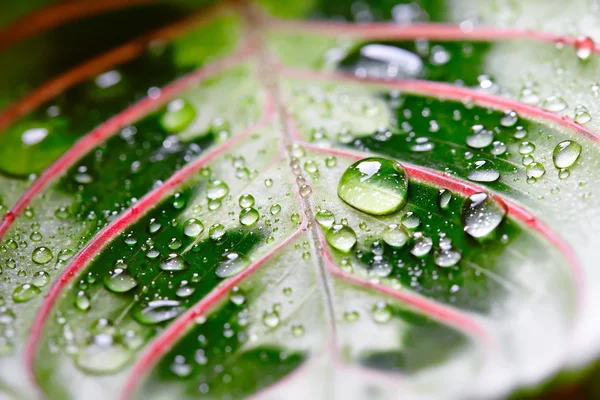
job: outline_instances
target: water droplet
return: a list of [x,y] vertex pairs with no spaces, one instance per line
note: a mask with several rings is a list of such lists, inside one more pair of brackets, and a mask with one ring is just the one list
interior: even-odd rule
[[575,113],[574,118],[575,122],[579,123],[580,124],[585,124],[591,121],[593,119],[592,118],[586,107],[582,105],[578,105],[575,109]]
[[108,290],[117,293],[123,293],[128,291],[136,287],[138,283],[134,277],[130,274],[125,265],[121,263],[117,263],[114,269],[107,274],[104,279],[104,284]]
[[569,177],[570,175],[570,170],[565,168],[564,169],[560,169],[558,175],[560,179],[565,179]]
[[164,260],[160,264],[160,268],[165,271],[179,271],[187,269],[188,265],[180,254],[172,253]]
[[389,159],[371,157],[361,160],[350,166],[344,173],[339,181],[338,190],[339,197],[350,205],[366,213],[376,215],[385,215],[393,213],[402,208],[406,203],[408,187],[408,180],[403,167],[398,163]]
[[246,208],[253,207],[255,201],[254,197],[250,194],[244,194],[240,196],[239,201],[239,206],[242,208]]
[[504,219],[506,214],[506,209],[499,203],[493,199],[486,193],[477,193],[470,196],[465,202],[462,212],[462,219],[464,231],[471,236],[478,239],[488,237],[501,223]]
[[221,240],[224,236],[226,232],[225,228],[223,225],[216,223],[211,226],[209,230],[209,235],[211,239],[216,241]]
[[223,259],[217,267],[215,272],[217,276],[221,278],[225,278],[233,276],[240,272],[248,266],[250,262],[247,258],[240,254],[235,252],[231,252],[226,254]]
[[290,217],[291,222],[295,224],[298,224],[300,221],[300,214],[298,213],[293,213]]
[[291,331],[293,336],[296,337],[301,337],[305,335],[305,329],[303,325],[299,324],[295,324],[291,326]]
[[518,121],[518,116],[515,111],[511,110],[506,110],[504,113],[503,117],[501,119],[500,124],[505,127],[511,127],[515,125]]
[[332,168],[336,166],[337,164],[337,160],[335,156],[328,156],[325,160],[325,164],[328,168]]
[[468,175],[468,179],[478,182],[493,182],[498,180],[500,176],[499,172],[495,168],[494,164],[492,162],[485,160],[480,160],[475,162],[473,168]]
[[316,162],[312,161],[309,161],[305,162],[304,167],[304,168],[308,173],[315,174],[318,172],[318,168]]
[[180,285],[176,290],[176,294],[178,297],[185,298],[190,296],[195,292],[195,288],[193,286],[189,285],[187,281],[182,281]]
[[565,140],[567,141],[560,142],[555,148],[553,152],[553,161],[556,168],[568,168],[575,164],[580,155],[582,150],[582,146],[578,143],[570,140]]
[[490,153],[493,155],[500,155],[505,153],[507,149],[507,148],[506,144],[500,141],[494,141],[492,145],[492,150],[491,148]]
[[200,220],[193,218],[191,218],[185,222],[184,227],[184,234],[188,237],[196,237],[200,235],[204,230],[204,226]]
[[562,111],[567,108],[567,104],[565,100],[561,97],[556,95],[551,95],[545,99],[542,105],[543,107],[550,111],[554,112],[558,112]]
[[312,192],[312,190],[310,186],[306,184],[305,184],[301,186],[299,190],[301,196],[305,197],[311,194]]
[[466,140],[467,145],[472,148],[479,149],[489,146],[493,141],[494,137],[493,136],[493,132],[488,130],[482,130],[472,135],[467,137]]
[[98,335],[92,339],[91,343],[80,350],[77,355],[75,360],[77,367],[88,373],[100,375],[115,373],[125,366],[131,358],[132,354],[130,350],[122,344],[115,342],[113,337],[108,335]]
[[332,227],[335,222],[335,215],[330,211],[324,209],[317,212],[315,217],[317,222],[318,223],[325,228],[329,228]]
[[207,198],[211,200],[219,200],[226,196],[229,192],[229,187],[225,182],[218,180],[211,180],[207,187]]
[[410,252],[416,257],[423,257],[427,255],[431,250],[433,246],[433,241],[430,237],[424,236],[419,236],[415,241],[414,245]]
[[440,209],[445,210],[449,208],[450,202],[452,199],[452,194],[449,190],[445,189],[441,189],[438,193],[438,205]]
[[414,230],[415,229],[420,225],[421,221],[419,217],[414,212],[410,211],[409,211],[402,217],[401,221],[403,226],[410,230]]
[[34,285],[40,288],[45,286],[49,283],[50,279],[50,275],[45,271],[38,271],[33,277],[32,281],[33,285]]
[[193,106],[185,100],[181,99],[177,99],[172,101],[168,104],[166,112],[160,117],[160,124],[167,132],[174,133],[180,132],[189,126],[196,116],[196,112]]
[[382,238],[384,242],[393,247],[399,248],[405,245],[409,238],[408,234],[403,227],[396,224],[389,224],[384,231]]
[[82,311],[86,311],[90,308],[91,304],[90,300],[86,294],[85,291],[81,290],[77,292],[74,303],[77,308]]
[[525,142],[520,143],[519,148],[519,153],[523,155],[527,155],[533,153],[535,150],[535,145],[532,143],[527,141],[523,141]]
[[144,306],[140,305],[134,309],[133,314],[134,319],[142,324],[151,325],[170,320],[176,317],[186,309],[180,306],[180,302],[175,300],[168,300],[157,300],[151,301]]
[[371,313],[373,320],[377,323],[381,324],[386,323],[390,321],[392,317],[392,308],[388,304],[383,301],[378,301],[372,308]]
[[545,173],[545,168],[542,164],[537,162],[534,162],[526,166],[526,174],[528,178],[534,181],[538,179],[544,175]]
[[32,255],[32,259],[35,263],[40,264],[46,264],[50,262],[53,258],[53,255],[50,249],[46,247],[38,247],[33,251]]
[[580,36],[576,38],[575,43],[574,42],[577,57],[581,60],[588,60],[591,55],[595,46],[594,40],[589,37],[585,36]]
[[279,314],[276,310],[273,310],[269,311],[265,311],[263,314],[262,320],[265,326],[269,327],[270,328],[274,328],[278,326],[280,322]]
[[246,226],[250,226],[254,224],[259,218],[259,214],[257,210],[253,208],[245,208],[240,212],[239,216],[239,220],[242,225]]
[[41,289],[31,284],[27,283],[17,287],[14,291],[12,296],[13,300],[17,303],[27,302],[27,301],[41,293]]
[[161,227],[161,224],[154,218],[153,218],[149,221],[148,228],[148,232],[151,234],[153,234],[159,231]]
[[359,314],[357,311],[353,310],[349,311],[345,311],[343,316],[345,321],[350,323],[355,322],[359,319]]
[[335,249],[342,252],[346,253],[350,251],[356,243],[357,239],[356,235],[353,229],[346,225],[337,224],[330,227],[326,233],[326,239],[329,245]]
[[264,183],[265,187],[269,188],[272,187],[273,183],[273,180],[269,178],[266,178],[264,181]]
[[270,211],[271,215],[275,216],[279,214],[281,210],[281,206],[278,204],[274,204],[270,206]]
[[456,250],[452,249],[445,249],[443,248],[435,252],[434,257],[435,262],[437,266],[444,267],[450,267],[456,265],[460,261],[462,257],[461,253]]

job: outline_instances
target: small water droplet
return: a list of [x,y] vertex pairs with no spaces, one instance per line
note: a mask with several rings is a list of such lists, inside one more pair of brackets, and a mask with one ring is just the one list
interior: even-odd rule
[[372,308],[371,313],[372,319],[377,323],[383,324],[389,322],[392,317],[392,308],[388,304],[383,301],[378,301]]
[[357,239],[356,235],[353,229],[346,225],[336,224],[327,230],[326,235],[326,239],[329,245],[335,249],[342,252],[346,253],[350,251],[356,243]]
[[408,240],[409,236],[404,227],[396,224],[390,224],[385,229],[382,237],[384,242],[393,247],[399,248],[404,246]]
[[426,256],[431,250],[433,246],[433,241],[430,237],[426,236],[419,236],[415,241],[414,245],[410,252],[416,257],[420,258]]
[[34,250],[32,254],[32,259],[35,263],[43,265],[48,263],[53,259],[53,255],[52,252],[49,248],[45,247],[39,247],[35,249]]
[[482,130],[477,132],[473,135],[466,137],[466,143],[469,147],[473,148],[478,149],[484,148],[488,146],[493,142],[494,137],[492,131],[486,130]]
[[41,289],[31,284],[27,283],[17,287],[14,291],[12,296],[13,300],[17,303],[27,302],[27,301],[41,293]]
[[500,124],[505,127],[511,127],[515,125],[518,121],[518,116],[516,112],[512,110],[506,110],[504,113],[503,117],[501,119]]
[[492,144],[492,148],[489,152],[493,155],[501,155],[505,153],[507,149],[507,148],[506,144],[500,141],[494,141]]
[[555,148],[553,152],[553,160],[555,167],[560,169],[565,168],[570,168],[576,162],[580,155],[582,150],[582,146],[578,143],[570,140],[565,140],[567,141],[560,142]]
[[318,223],[325,228],[330,228],[335,222],[335,215],[331,211],[323,209],[317,212],[315,217],[317,222]]
[[421,221],[419,217],[414,212],[410,211],[409,211],[402,217],[401,222],[403,226],[410,230],[414,230],[415,229],[420,225]]
[[250,226],[254,224],[259,218],[259,213],[256,209],[252,208],[245,208],[240,212],[239,216],[239,220],[242,225],[246,226]]
[[500,176],[499,171],[495,169],[494,164],[490,161],[484,160],[480,160],[473,163],[473,167],[468,175],[468,179],[473,181],[480,182],[493,182],[498,180]]
[[525,141],[519,144],[519,153],[523,155],[527,155],[532,153],[534,152],[536,147],[535,146],[532,142]]
[[193,218],[191,218],[185,222],[184,227],[184,234],[188,237],[196,237],[200,235],[204,230],[204,226],[200,220]]
[[542,177],[545,173],[545,168],[542,164],[537,162],[534,162],[526,166],[526,174],[529,179],[533,179],[534,181]]
[[108,290],[117,293],[124,293],[134,288],[139,284],[136,280],[129,272],[126,268],[126,265],[122,263],[117,263],[114,269],[107,274],[104,279],[104,284]]
[[222,224],[216,223],[211,226],[209,230],[209,235],[211,239],[217,241],[221,240],[224,236],[226,232],[225,228]]
[[86,311],[90,308],[91,304],[90,300],[86,294],[85,291],[81,290],[77,292],[74,303],[77,308],[82,311]]
[[181,271],[187,269],[188,265],[180,254],[172,253],[164,260],[160,264],[160,268],[165,271]]
[[33,285],[34,285],[40,288],[45,286],[49,283],[50,279],[50,275],[45,271],[38,271],[33,277],[32,281]]
[[337,160],[335,156],[328,156],[325,160],[325,164],[328,168],[332,168],[336,166],[337,164]]
[[350,323],[355,322],[359,319],[359,314],[358,312],[354,310],[349,310],[351,311],[345,311],[343,316],[345,321]]
[[281,206],[278,204],[274,204],[270,206],[270,211],[271,215],[275,216],[279,214],[281,210]]
[[561,97],[557,95],[551,95],[545,99],[542,105],[544,109],[545,108],[550,111],[554,112],[558,112],[562,111],[567,108],[567,104],[565,100]]
[[180,301],[172,300],[162,299],[164,300],[156,300],[148,302],[147,305],[139,305],[134,309],[133,314],[134,319],[142,324],[151,325],[170,320],[176,317],[186,309],[180,306]]
[[361,160],[350,166],[344,173],[340,179],[338,187],[338,194],[340,198],[350,205],[359,210],[372,215],[385,215],[393,213],[402,208],[406,203],[408,188],[408,180],[403,167],[398,163],[388,159],[372,157]]
[[230,252],[225,255],[215,271],[216,275],[221,278],[225,278],[233,276],[240,272],[248,266],[250,262],[246,257],[238,253],[234,252]]
[[242,208],[246,208],[253,207],[255,202],[255,201],[254,197],[250,194],[244,194],[240,196],[239,201],[239,206]]
[[436,264],[440,267],[450,267],[455,265],[461,260],[462,256],[460,252],[451,248],[449,249],[443,248],[435,252],[434,256],[434,260]]
[[499,203],[493,199],[486,193],[477,193],[470,196],[465,202],[462,212],[462,219],[464,231],[471,236],[478,239],[487,237],[493,233],[495,229],[499,226],[506,216],[506,209]]
[[297,337],[301,337],[305,335],[305,329],[303,325],[299,324],[295,324],[291,326],[291,331],[293,336],[299,338]]
[[211,180],[207,187],[207,198],[211,200],[219,200],[226,196],[229,192],[229,187],[225,182],[218,180]]
[[166,112],[161,116],[160,121],[161,126],[168,132],[172,133],[176,133],[181,131],[188,127],[195,118],[196,116],[196,111],[192,105],[188,101],[181,99],[177,99],[170,102],[167,106]]
[[577,57],[581,60],[588,60],[592,53],[595,46],[595,44],[592,38],[585,36],[580,36],[576,38],[575,43],[574,42]]
[[450,202],[452,199],[452,194],[449,190],[445,189],[441,189],[438,193],[438,207],[443,210],[445,210],[449,208]]

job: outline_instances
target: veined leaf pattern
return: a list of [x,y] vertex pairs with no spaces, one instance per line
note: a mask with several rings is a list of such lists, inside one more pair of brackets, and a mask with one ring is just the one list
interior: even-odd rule
[[[465,1],[373,2],[211,2],[95,1],[50,4],[0,29],[0,49],[11,61],[2,67],[5,90],[0,98],[0,211],[0,391],[9,397],[86,398],[351,398],[498,398],[523,390],[538,393],[546,382],[580,371],[597,358],[597,273],[594,240],[599,234],[595,207],[598,136],[595,101],[600,89],[594,78],[598,50],[590,37],[572,37],[564,22],[598,6],[576,4],[561,18],[561,6],[534,1],[504,6]],[[407,176],[408,188],[398,201],[386,186],[375,187],[360,165],[389,165]],[[356,202],[366,202],[365,191],[374,190],[378,212],[366,212],[340,193],[340,181],[352,167],[361,171]],[[80,53],[71,52],[87,39],[84,27],[109,26],[136,14],[144,21],[120,28]],[[550,22],[538,27],[529,16],[539,10],[548,13]],[[594,33],[588,19],[581,17],[581,31]],[[23,72],[14,66],[39,63]],[[68,36],[79,29],[82,37]]]

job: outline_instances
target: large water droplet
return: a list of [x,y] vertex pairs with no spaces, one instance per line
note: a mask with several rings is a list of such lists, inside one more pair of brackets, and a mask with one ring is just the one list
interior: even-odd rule
[[357,239],[356,235],[353,229],[346,225],[334,224],[326,233],[326,239],[329,245],[335,249],[344,252],[349,252],[353,247],[356,243]]
[[250,194],[244,194],[240,196],[239,201],[239,205],[242,209],[243,208],[253,207],[255,201],[254,197]]
[[176,317],[185,310],[182,306],[181,308],[179,301],[173,300],[155,300],[150,302],[145,306],[139,306],[134,309],[133,314],[134,319],[143,324],[152,325],[172,319]]
[[52,252],[49,248],[45,247],[38,247],[33,251],[32,255],[32,259],[35,263],[40,264],[46,264],[48,263],[52,260],[53,256]]
[[167,271],[180,271],[186,269],[188,265],[187,264],[181,255],[175,253],[171,253],[166,259],[161,262],[160,266],[162,270]]
[[495,169],[494,163],[486,160],[481,160],[475,162],[472,169],[468,175],[468,179],[478,182],[493,182],[498,180],[500,176],[499,171]]
[[32,298],[36,296],[41,293],[41,289],[31,284],[27,283],[17,287],[14,291],[12,297],[15,302],[20,303],[29,301]]
[[128,363],[132,355],[131,351],[121,343],[115,343],[113,338],[108,335],[98,335],[91,340],[93,342],[81,349],[78,353],[75,361],[77,366],[84,371],[93,374],[110,374],[118,371]]
[[190,218],[192,219],[187,220],[184,225],[184,234],[189,237],[196,237],[200,235],[204,230],[204,226],[200,220],[194,218]]
[[435,252],[434,259],[437,266],[444,267],[450,267],[456,265],[460,261],[462,257],[461,253],[451,248],[449,249],[441,249]]
[[318,223],[325,228],[330,228],[335,222],[335,218],[334,213],[328,210],[319,210],[316,215],[316,219],[317,223]]
[[239,220],[242,225],[249,226],[253,225],[259,218],[259,214],[257,210],[249,207],[242,210],[239,215]]
[[113,292],[118,293],[124,293],[134,288],[139,284],[136,280],[123,265],[123,267],[119,266],[110,271],[108,275],[104,279],[104,283],[107,289]]
[[388,159],[372,157],[361,160],[350,166],[341,177],[338,187],[338,194],[341,199],[352,206],[366,213],[376,215],[384,215],[396,212],[406,204],[408,187],[408,180],[403,167],[398,163]]
[[221,262],[216,269],[215,273],[218,277],[222,278],[226,278],[235,275],[240,272],[249,265],[249,260],[241,254],[235,252],[231,252],[226,254]]
[[541,163],[535,162],[533,162],[526,166],[526,174],[529,179],[537,180],[545,174],[545,168]]
[[560,169],[565,168],[569,168],[576,162],[580,155],[582,150],[582,146],[578,143],[570,140],[566,140],[558,144],[555,148],[553,152],[553,161],[555,166]]
[[207,187],[207,198],[211,200],[217,200],[221,199],[226,196],[229,192],[229,187],[225,182],[218,180],[211,180]]
[[416,257],[423,257],[427,255],[431,250],[433,246],[433,241],[430,237],[424,236],[419,236],[416,240],[414,245],[410,252]]
[[408,240],[409,236],[404,227],[396,224],[391,224],[384,230],[383,237],[384,242],[393,247],[399,248],[404,246]]
[[462,212],[462,219],[464,231],[471,236],[475,238],[484,238],[490,235],[501,223],[504,219],[506,214],[506,209],[499,203],[493,199],[486,193],[477,193],[470,196],[465,202]]
[[187,128],[194,119],[196,115],[196,112],[193,106],[188,102],[182,99],[177,99],[172,101],[168,104],[166,112],[161,117],[160,122],[162,127],[167,131],[173,133],[179,132]]

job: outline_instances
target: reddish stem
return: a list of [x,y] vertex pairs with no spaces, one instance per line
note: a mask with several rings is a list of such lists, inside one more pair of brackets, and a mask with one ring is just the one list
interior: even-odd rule
[[78,141],[64,154],[41,174],[39,178],[32,184],[0,222],[0,240],[10,227],[18,215],[29,205],[33,198],[43,191],[48,185],[67,170],[92,149],[116,134],[124,127],[134,122],[145,115],[161,106],[178,95],[183,91],[208,79],[226,69],[239,63],[247,57],[248,48],[230,57],[208,65],[179,79],[161,90],[161,95],[157,98],[147,97],[99,126],[83,137]]
[[92,0],[76,1],[64,1],[39,9],[16,20],[0,30],[0,51],[17,42],[32,36],[35,34],[43,32],[71,21],[106,12],[144,4],[158,3],[158,0]]
[[212,308],[224,299],[225,297],[232,289],[254,273],[269,260],[306,230],[306,222],[304,221],[291,235],[238,274],[223,282],[199,302],[178,318],[171,324],[157,337],[151,342],[135,364],[125,384],[121,397],[122,400],[130,399],[133,394],[140,381],[165,353],[170,349],[172,345],[184,335],[194,323],[195,319],[205,314]]
[[471,101],[480,106],[503,110],[512,110],[523,116],[533,119],[549,121],[579,133],[596,142],[600,142],[600,135],[594,132],[566,116],[562,116],[544,109],[499,96],[480,92],[476,90],[445,83],[419,80],[401,80],[395,81],[372,78],[360,78],[350,74],[342,73],[297,70],[281,66],[281,72],[286,76],[297,79],[305,79],[313,81],[335,81],[340,82],[368,84],[385,87],[387,89],[399,90],[410,93],[444,99],[450,99],[456,101]]
[[[271,19],[267,21],[269,30],[285,33],[295,33],[353,38],[367,40],[405,40],[426,39],[444,41],[468,40],[473,41],[494,41],[512,39],[529,39],[574,46],[577,40],[576,38],[544,32],[511,28],[499,28],[480,26],[463,26],[441,23],[398,24],[382,22],[378,23],[352,23],[337,21],[291,21]],[[593,52],[600,53],[600,47],[594,45]]]
[[180,185],[195,174],[198,170],[233,146],[252,134],[272,120],[274,113],[274,109],[271,99],[267,97],[263,117],[258,123],[185,166],[159,187],[150,192],[100,231],[73,259],[63,271],[51,288],[35,317],[28,340],[25,353],[25,362],[29,371],[32,382],[36,381],[34,371],[35,353],[45,324],[55,303],[63,291],[93,259],[98,253],[128,227],[137,221],[145,214]]
[[181,21],[141,37],[90,60],[49,81],[30,93],[26,95],[0,112],[0,131],[2,131],[17,119],[22,117],[48,101],[57,95],[89,78],[118,65],[128,62],[141,55],[152,41],[159,40],[167,41],[175,39],[193,27],[198,27],[209,22],[227,9],[222,6],[218,6],[194,15]]

